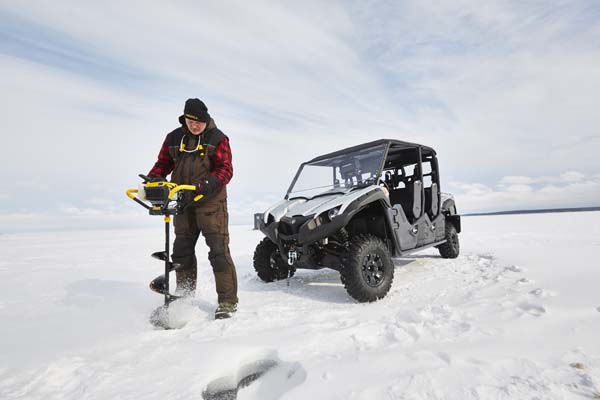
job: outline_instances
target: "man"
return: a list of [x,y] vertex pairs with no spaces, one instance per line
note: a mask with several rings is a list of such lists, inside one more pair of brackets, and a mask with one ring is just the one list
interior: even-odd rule
[[201,100],[195,98],[186,100],[183,115],[179,117],[180,127],[174,130],[167,135],[154,166],[148,174],[151,177],[164,178],[170,173],[172,183],[196,185],[196,194],[190,193],[192,198],[200,194],[205,197],[187,208],[184,214],[178,215],[174,217],[175,238],[172,257],[173,262],[182,264],[184,268],[176,271],[177,291],[191,296],[195,294],[197,274],[197,262],[195,254],[195,246],[201,232],[210,250],[208,257],[214,273],[219,304],[215,314],[216,319],[231,317],[237,309],[237,281],[236,270],[229,249],[227,197],[226,187],[233,175],[230,146],[228,137],[218,129],[206,106]]

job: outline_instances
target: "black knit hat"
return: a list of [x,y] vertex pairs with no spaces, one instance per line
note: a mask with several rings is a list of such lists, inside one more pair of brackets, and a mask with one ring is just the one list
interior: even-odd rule
[[206,105],[202,101],[197,98],[191,98],[186,101],[184,109],[184,115],[179,119],[183,121],[186,117],[191,120],[203,122],[208,123],[211,118],[209,114]]

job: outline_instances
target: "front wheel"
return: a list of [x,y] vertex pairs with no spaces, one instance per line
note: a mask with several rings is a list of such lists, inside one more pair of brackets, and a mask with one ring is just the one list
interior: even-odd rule
[[265,237],[257,246],[254,255],[253,261],[255,270],[260,279],[266,282],[271,282],[287,278],[289,273],[290,277],[294,275],[294,269],[290,271],[290,267],[284,261],[281,257],[278,246],[269,239]]
[[394,271],[394,265],[389,251],[385,243],[380,238],[373,235],[359,235],[352,239],[346,256],[342,260],[341,273],[341,279],[349,295],[360,302],[372,302],[382,298],[387,294],[393,281]]
[[442,258],[457,258],[459,254],[460,250],[460,245],[457,230],[451,222],[446,221],[445,228],[445,236],[446,242],[437,247]]

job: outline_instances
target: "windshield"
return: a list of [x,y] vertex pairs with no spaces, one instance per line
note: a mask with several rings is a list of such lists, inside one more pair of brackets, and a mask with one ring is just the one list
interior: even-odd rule
[[309,199],[319,195],[343,193],[353,188],[367,186],[376,183],[379,178],[387,144],[377,146],[348,153],[342,155],[310,163],[303,164],[295,182],[288,192],[288,198],[301,197]]

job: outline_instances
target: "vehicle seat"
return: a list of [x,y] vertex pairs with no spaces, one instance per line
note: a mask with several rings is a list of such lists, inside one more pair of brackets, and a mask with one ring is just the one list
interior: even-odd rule
[[431,211],[430,213],[431,208],[432,192],[431,188],[425,188],[424,190],[425,208],[426,212],[431,216]]
[[[431,187],[424,189],[425,201],[425,209],[431,218],[432,220],[438,213],[438,198],[437,193],[438,191],[436,183],[433,183]],[[434,197],[433,194],[437,194]]]
[[415,221],[421,216],[423,211],[422,208],[422,194],[423,185],[420,180],[415,180],[413,183],[413,199],[412,212],[411,216]]
[[409,185],[404,188],[393,189],[390,193],[390,201],[392,206],[397,204],[401,206],[405,214],[409,221],[413,220],[413,189],[413,185]]

